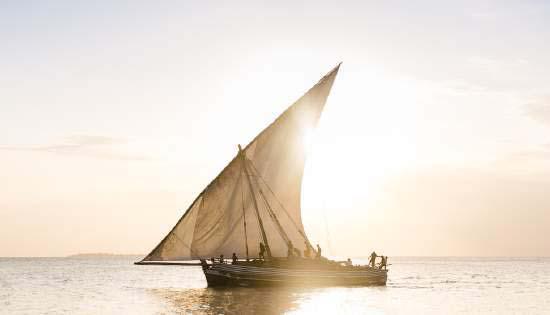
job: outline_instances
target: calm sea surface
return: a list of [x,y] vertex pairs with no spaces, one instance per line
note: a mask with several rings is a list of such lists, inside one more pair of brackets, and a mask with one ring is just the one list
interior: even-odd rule
[[461,313],[526,314],[550,314],[550,258],[519,259],[515,258],[391,258],[388,286],[382,287],[295,288],[291,289],[271,288],[254,289],[250,288],[208,289],[200,267],[168,266],[136,266],[131,263],[139,257],[117,257],[113,258],[0,258],[0,314],[169,314],[173,313],[242,314],[312,313],[319,314],[438,314]]

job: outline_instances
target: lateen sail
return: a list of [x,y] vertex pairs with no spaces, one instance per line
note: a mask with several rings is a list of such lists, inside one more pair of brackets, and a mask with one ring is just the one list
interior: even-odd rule
[[[234,252],[240,257],[257,257],[260,242],[268,242],[273,257],[285,257],[289,240],[296,249],[303,251],[309,243],[303,229],[300,206],[302,178],[306,155],[304,141],[305,134],[316,126],[339,68],[339,64],[284,112],[245,147],[241,152],[225,168],[198,196],[174,227],[143,261],[172,261],[216,257],[222,254],[229,258]],[[259,222],[262,223],[266,241],[263,237]]]

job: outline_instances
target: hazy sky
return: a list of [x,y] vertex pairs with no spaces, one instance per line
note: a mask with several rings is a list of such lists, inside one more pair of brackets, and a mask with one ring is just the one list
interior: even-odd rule
[[47,256],[89,252],[146,253],[162,239],[194,198],[236,153],[236,144],[245,144],[340,60],[343,64],[322,117],[307,166],[302,199],[305,227],[313,242],[320,242],[329,254],[347,256],[367,255],[373,248],[388,255],[550,255],[550,40],[550,3],[546,1],[296,1],[245,2],[235,1],[65,1],[0,1],[0,256]]

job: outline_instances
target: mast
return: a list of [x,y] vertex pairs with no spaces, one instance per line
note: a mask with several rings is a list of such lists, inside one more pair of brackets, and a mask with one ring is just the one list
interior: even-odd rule
[[241,146],[238,144],[240,159],[241,157],[242,167],[245,173],[245,178],[246,176],[249,188],[251,193],[256,215],[262,235],[262,239],[265,245],[268,257],[270,258],[272,257],[271,252],[266,234],[264,228],[262,220],[260,216],[259,210],[256,198],[254,192],[252,184],[250,180],[250,176],[247,169],[245,159],[245,154],[242,150]]
[[249,258],[249,253],[248,242],[247,231],[246,218],[246,214],[244,198],[244,189],[242,188],[243,184],[243,178],[242,180],[243,174],[241,171],[240,181],[241,185],[241,190],[242,206],[243,214],[244,234],[245,241],[246,259],[248,262]]

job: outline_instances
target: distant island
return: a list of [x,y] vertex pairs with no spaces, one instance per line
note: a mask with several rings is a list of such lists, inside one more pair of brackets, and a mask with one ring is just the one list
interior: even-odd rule
[[111,257],[126,257],[143,256],[145,255],[140,254],[124,254],[104,253],[76,253],[78,254],[74,254],[66,256],[68,258],[92,258]]

